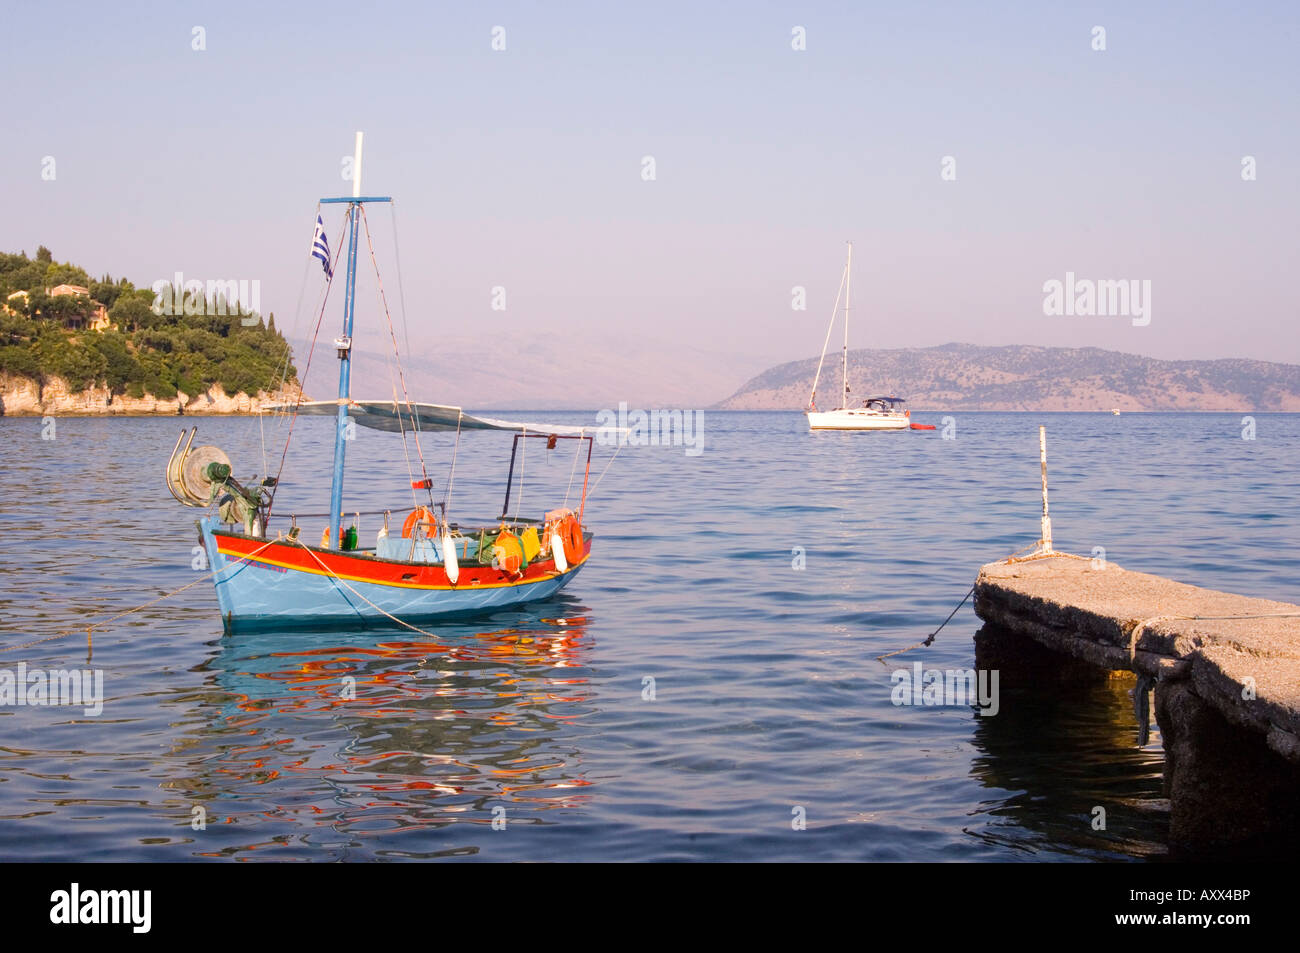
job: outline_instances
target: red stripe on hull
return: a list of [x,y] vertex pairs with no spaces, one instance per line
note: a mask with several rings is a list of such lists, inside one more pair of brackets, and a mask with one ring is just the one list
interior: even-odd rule
[[[457,585],[453,587],[442,565],[394,562],[352,553],[325,550],[293,543],[270,542],[256,538],[217,532],[213,533],[220,553],[232,559],[265,564],[319,574],[333,573],[343,578],[386,586],[414,588],[462,588],[476,586],[497,586],[522,585],[558,575],[553,559],[535,562],[526,567],[521,577],[487,566],[464,564],[460,565]],[[584,537],[582,558],[568,568],[574,568],[584,562],[590,553],[592,539]]]

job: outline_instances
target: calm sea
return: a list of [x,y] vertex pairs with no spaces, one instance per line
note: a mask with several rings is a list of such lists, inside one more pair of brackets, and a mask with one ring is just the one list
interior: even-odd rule
[[[458,858],[494,860],[1070,860],[1162,858],[1168,850],[1159,735],[1139,749],[1127,680],[1076,686],[1002,678],[998,714],[987,718],[970,707],[894,706],[890,670],[917,662],[938,670],[972,668],[978,620],[966,605],[930,646],[881,664],[876,658],[932,632],[970,588],[978,568],[1036,540],[1039,512],[1037,426],[1046,423],[1056,547],[1215,588],[1295,602],[1300,499],[1294,492],[1300,415],[1257,415],[1255,440],[1244,440],[1242,415],[953,414],[949,433],[809,434],[799,413],[705,413],[703,453],[670,446],[624,448],[595,489],[586,512],[596,537],[592,561],[558,599],[475,620],[411,631],[223,635],[211,586],[196,567],[195,515],[169,498],[161,474],[181,425],[198,423],[200,440],[224,447],[241,477],[277,471],[285,431],[253,419],[57,419],[53,433],[38,419],[0,419],[0,647],[8,649],[135,607],[192,581],[199,584],[94,632],[92,666],[103,672],[103,714],[65,707],[0,706],[0,860],[349,860]],[[407,457],[400,437],[361,430],[349,445],[348,508],[409,510]],[[451,514],[465,521],[499,513],[511,438],[469,433],[461,439]],[[281,514],[322,512],[328,488],[330,421],[299,420],[276,508]],[[566,446],[548,453],[536,442],[526,453],[522,513],[539,513],[562,499],[575,461]],[[85,632],[0,653],[0,673],[85,666]],[[422,451],[441,488],[453,438],[428,435]],[[594,413],[513,416],[592,424]],[[604,472],[611,449],[596,446],[591,482]],[[302,517],[304,536],[318,538],[324,519]],[[361,516],[361,537],[373,539],[377,518]],[[1093,830],[1094,807],[1106,808],[1106,830]]]

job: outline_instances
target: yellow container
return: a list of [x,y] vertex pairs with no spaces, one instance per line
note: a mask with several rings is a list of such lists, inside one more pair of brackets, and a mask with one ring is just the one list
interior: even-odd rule
[[525,563],[531,563],[541,550],[537,529],[534,527],[528,527],[520,536],[523,547]]

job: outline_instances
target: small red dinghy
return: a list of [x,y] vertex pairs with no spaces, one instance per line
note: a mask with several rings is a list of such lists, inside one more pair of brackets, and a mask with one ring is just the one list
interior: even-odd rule
[[910,429],[915,430],[934,430],[936,429],[935,425],[922,424],[916,423],[910,423]]

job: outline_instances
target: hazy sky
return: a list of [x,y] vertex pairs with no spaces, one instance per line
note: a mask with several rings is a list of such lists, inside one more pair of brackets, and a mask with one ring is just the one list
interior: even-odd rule
[[[366,131],[365,191],[393,195],[412,339],[427,354],[448,338],[571,341],[575,362],[614,355],[701,376],[699,401],[725,397],[751,370],[818,353],[849,238],[855,241],[853,346],[906,347],[950,342],[1092,345],[1169,358],[1241,356],[1300,363],[1296,266],[1300,212],[1300,5],[1293,2],[1226,3],[343,4],[317,0],[286,11],[269,3],[7,4],[0,56],[8,99],[0,173],[5,201],[0,250],[33,252],[43,242],[60,258],[144,284],[169,276],[259,279],[262,307],[291,331],[319,196],[350,193],[339,172],[357,129]],[[1151,280],[1151,321],[1043,315],[1043,283],[1070,271],[1082,278]],[[371,217],[392,286],[392,218],[380,207]],[[791,309],[792,287],[807,287],[808,311]],[[507,311],[491,310],[492,287],[506,287]],[[1242,181],[1242,157],[1255,156],[1257,180]],[[940,179],[942,157],[955,157],[956,181]],[[792,28],[806,29],[806,50],[792,50]],[[493,27],[505,27],[505,51],[492,50]],[[643,156],[655,157],[655,180],[643,180]],[[1094,26],[1105,27],[1105,51],[1094,51]],[[54,157],[56,178],[42,179],[44,157]],[[333,241],[341,212],[326,213]],[[196,25],[207,49],[193,50]]]

